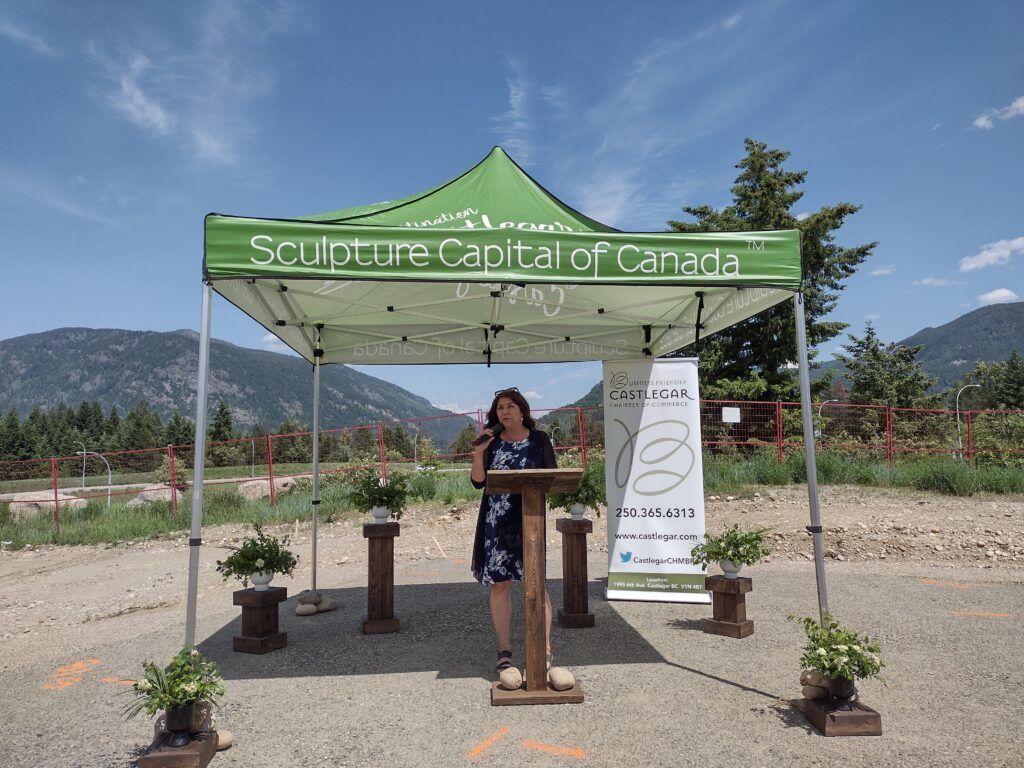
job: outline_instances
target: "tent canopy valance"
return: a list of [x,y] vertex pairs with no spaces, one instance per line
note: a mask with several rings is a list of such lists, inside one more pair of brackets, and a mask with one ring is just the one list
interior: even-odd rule
[[706,233],[623,233],[596,222],[559,201],[496,147],[483,161],[451,181],[409,198],[294,219],[254,219],[211,214],[206,218],[204,276],[216,290],[312,363],[319,347],[321,363],[490,363],[627,359],[661,355],[741,321],[792,296],[801,283],[798,231]]

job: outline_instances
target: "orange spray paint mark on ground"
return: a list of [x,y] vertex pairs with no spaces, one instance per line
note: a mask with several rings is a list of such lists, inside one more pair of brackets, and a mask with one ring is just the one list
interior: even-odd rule
[[570,757],[578,759],[583,759],[587,756],[585,751],[579,747],[565,747],[525,740],[521,743],[524,748],[540,751],[550,754]]
[[75,685],[81,682],[85,673],[100,663],[99,659],[86,659],[77,661],[58,667],[52,676],[51,681],[42,685],[43,690],[57,690]]
[[135,681],[131,680],[123,679],[116,677],[104,677],[100,678],[100,682],[109,684],[129,686],[134,685]]
[[496,732],[485,739],[467,752],[467,758],[472,760],[492,747],[501,739],[508,735],[508,727],[502,727]]

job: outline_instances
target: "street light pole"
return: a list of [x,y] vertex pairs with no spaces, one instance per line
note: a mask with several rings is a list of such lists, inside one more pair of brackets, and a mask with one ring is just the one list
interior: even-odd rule
[[958,459],[962,461],[963,460],[962,451],[962,445],[960,419],[960,414],[959,399],[962,392],[968,388],[980,388],[981,384],[967,384],[959,389],[956,396],[956,408],[957,430],[958,454]]
[[106,465],[108,477],[107,490],[107,508],[111,508],[112,476],[111,467],[103,455],[92,451],[84,450],[76,453],[83,456],[83,463],[86,459],[86,456],[92,455],[101,459],[104,463]]
[[837,403],[841,401],[837,399],[829,399],[820,404],[818,409],[819,433],[818,435],[819,439],[824,438],[824,424],[822,420],[822,410],[824,406],[830,403]]
[[82,447],[82,452],[79,454],[83,456],[82,471],[82,481],[81,486],[84,490],[86,483],[86,461],[87,447],[83,442],[79,441],[72,441],[75,442]]

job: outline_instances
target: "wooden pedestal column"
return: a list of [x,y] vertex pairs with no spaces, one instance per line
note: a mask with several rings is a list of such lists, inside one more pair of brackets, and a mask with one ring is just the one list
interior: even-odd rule
[[282,587],[270,587],[264,591],[256,591],[250,588],[233,592],[233,603],[242,607],[242,634],[233,638],[233,650],[237,652],[256,654],[263,654],[287,646],[287,634],[279,631],[278,614],[279,604],[287,599],[287,589]]
[[560,626],[568,628],[582,628],[595,626],[594,614],[589,611],[586,536],[594,530],[592,520],[583,519],[561,518],[556,521],[556,529],[562,533],[563,551],[563,607],[558,610],[558,622]]
[[550,492],[569,492],[577,487],[583,469],[533,469],[529,470],[492,470],[487,474],[487,494],[522,494],[522,505],[525,611],[525,679],[522,688],[512,691],[501,689],[496,681],[491,686],[491,705],[575,703],[582,703],[585,697],[578,683],[570,690],[556,691],[548,686],[547,679],[545,632],[545,605],[546,583],[544,495]]
[[368,541],[368,612],[362,626],[362,633],[367,634],[379,634],[399,632],[399,619],[394,616],[394,538],[400,535],[400,526],[398,522],[363,524],[363,535]]
[[738,638],[745,638],[753,633],[753,621],[746,619],[745,594],[752,590],[752,579],[743,577],[729,579],[723,576],[712,576],[705,579],[705,589],[712,591],[713,618],[705,620],[703,632]]

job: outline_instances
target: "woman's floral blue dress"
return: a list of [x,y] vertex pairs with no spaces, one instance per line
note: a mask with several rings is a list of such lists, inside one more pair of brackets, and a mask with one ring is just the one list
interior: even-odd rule
[[[501,494],[503,495],[487,495],[484,525],[484,557],[481,584],[487,585],[505,581],[523,579],[522,519],[521,495]],[[515,469],[534,468],[529,456],[529,436],[518,442],[509,442],[501,439],[497,440],[489,469]]]

